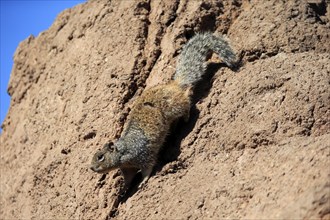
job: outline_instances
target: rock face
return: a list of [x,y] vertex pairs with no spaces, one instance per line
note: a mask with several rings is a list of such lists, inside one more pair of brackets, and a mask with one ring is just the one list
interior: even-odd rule
[[[12,98],[9,112],[2,126],[1,143],[1,178],[0,219],[105,219],[109,217],[120,219],[221,219],[225,218],[264,219],[286,218],[293,219],[330,218],[330,86],[330,4],[324,0],[260,1],[229,0],[217,1],[178,0],[168,1],[118,1],[94,0],[62,12],[51,27],[37,37],[32,36],[21,43],[16,51],[8,91]],[[105,175],[93,173],[88,168],[93,153],[108,140],[113,140],[120,135],[131,105],[146,87],[168,82],[175,70],[176,58],[185,42],[198,31],[210,31],[227,35],[235,49],[245,63],[236,73],[219,63],[209,63],[208,76],[196,89],[196,104],[192,109],[190,123],[180,122],[169,137],[160,158],[160,162],[146,186],[140,190],[136,190],[118,204],[119,192],[122,180],[118,170]]]

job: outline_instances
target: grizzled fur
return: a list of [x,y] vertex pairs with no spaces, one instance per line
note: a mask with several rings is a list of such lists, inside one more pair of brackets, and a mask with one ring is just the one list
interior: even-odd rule
[[206,33],[196,35],[184,46],[179,58],[177,67],[176,72],[174,76],[174,80],[179,81],[179,85],[193,85],[200,80],[205,72],[206,68],[206,57],[212,52],[216,53],[228,67],[233,68],[237,64],[236,57],[234,53],[228,44],[223,38],[214,36],[210,33],[206,32]]
[[144,91],[141,96],[137,99],[133,106],[121,137],[113,144],[106,144],[102,150],[96,152],[92,160],[91,169],[96,172],[103,173],[118,168],[120,168],[124,176],[126,189],[128,187],[137,171],[141,171],[143,178],[142,184],[147,181],[157,160],[159,151],[164,142],[172,123],[180,118],[188,121],[191,104],[192,87],[200,80],[206,69],[205,61],[210,52],[216,52],[221,59],[231,68],[236,64],[236,58],[234,53],[224,39],[216,37],[209,33],[203,33],[195,36],[185,45],[179,59],[177,68],[173,81],[165,85],[159,85]]

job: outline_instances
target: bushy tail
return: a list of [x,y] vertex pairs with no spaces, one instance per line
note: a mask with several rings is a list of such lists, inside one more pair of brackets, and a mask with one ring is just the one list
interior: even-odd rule
[[235,54],[230,47],[227,41],[221,37],[217,37],[209,33],[200,33],[191,38],[183,48],[178,60],[176,72],[174,76],[174,80],[178,82],[182,86],[187,86],[196,84],[202,77],[205,72],[206,68],[206,59],[211,50],[212,51],[215,52],[219,57],[227,66],[231,68],[235,67],[237,60]]

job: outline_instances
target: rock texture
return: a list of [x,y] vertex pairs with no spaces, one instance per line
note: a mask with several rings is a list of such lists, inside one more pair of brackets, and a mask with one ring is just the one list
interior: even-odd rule
[[[116,1],[94,0],[62,12],[50,28],[36,37],[31,36],[20,44],[14,56],[15,61],[8,88],[11,99],[10,110],[2,126],[0,171],[1,178],[0,219],[6,219],[142,219],[233,219],[237,218],[252,219],[330,219],[330,213],[330,86],[330,4],[323,0],[259,1],[236,0],[210,1],[204,0],[142,1]],[[175,71],[176,58],[185,42],[198,31],[210,31],[227,35],[244,63],[236,73],[219,63],[210,62],[208,70],[209,75],[196,89],[195,105],[189,123],[180,122],[169,137],[160,158],[160,163],[146,186],[140,190],[133,190],[130,196],[124,199],[119,197],[122,179],[118,170],[105,175],[93,173],[88,168],[93,153],[106,142],[119,136],[131,105],[146,87],[167,82]]]

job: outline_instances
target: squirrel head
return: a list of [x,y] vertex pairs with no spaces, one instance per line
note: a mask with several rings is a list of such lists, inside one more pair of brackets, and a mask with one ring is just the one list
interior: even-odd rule
[[105,144],[103,148],[95,153],[92,159],[90,169],[98,173],[106,173],[116,168],[118,168],[119,162],[119,156],[118,151],[116,145],[111,142]]

